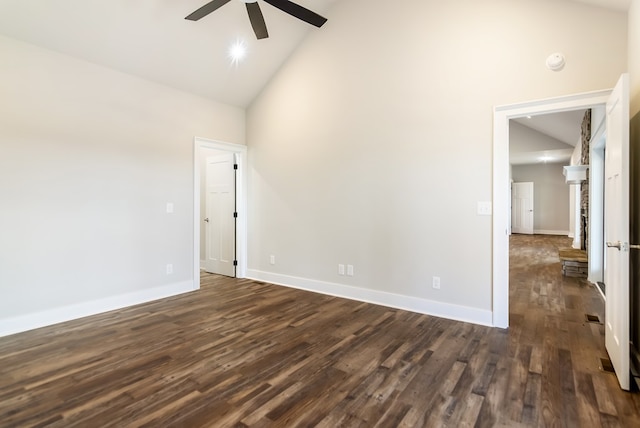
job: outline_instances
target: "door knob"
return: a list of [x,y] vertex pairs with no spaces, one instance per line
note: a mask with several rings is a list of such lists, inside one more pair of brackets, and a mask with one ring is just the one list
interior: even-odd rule
[[205,218],[204,221],[208,223],[209,222],[209,218]]
[[609,248],[616,248],[621,251],[622,243],[619,241],[615,243],[610,242],[606,242],[606,246]]

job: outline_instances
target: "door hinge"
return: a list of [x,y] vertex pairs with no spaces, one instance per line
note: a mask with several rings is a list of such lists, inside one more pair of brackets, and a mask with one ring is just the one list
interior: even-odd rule
[[238,169],[238,164],[234,164],[233,169],[236,170]]
[[233,215],[234,218],[237,218],[238,217],[238,213],[236,212],[234,212]]
[[237,266],[238,265],[238,261],[236,260],[233,261],[233,266]]

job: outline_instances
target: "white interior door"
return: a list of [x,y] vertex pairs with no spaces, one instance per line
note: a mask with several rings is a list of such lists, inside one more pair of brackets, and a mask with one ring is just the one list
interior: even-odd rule
[[605,344],[621,387],[626,390],[630,388],[629,307],[629,116],[628,75],[623,75],[615,87],[607,104],[607,131],[605,161],[605,205],[604,209],[606,252],[606,263],[604,270],[606,289],[605,318]]
[[204,269],[208,272],[235,277],[235,184],[234,153],[228,153],[222,155],[207,157],[206,162],[206,208],[205,229],[206,245]]
[[534,234],[534,220],[533,222],[534,212],[533,210],[534,206],[534,182],[521,182],[512,184],[512,233],[527,234]]

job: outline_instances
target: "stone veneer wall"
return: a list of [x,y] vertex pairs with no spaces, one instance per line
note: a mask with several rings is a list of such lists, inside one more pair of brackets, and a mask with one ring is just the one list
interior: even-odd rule
[[[580,200],[582,228],[581,235],[581,249],[586,250],[588,249],[588,240],[587,238],[589,222],[589,177],[587,173],[587,179],[581,184],[581,196]],[[581,127],[581,165],[589,165],[591,130],[591,111],[590,109],[585,112]]]

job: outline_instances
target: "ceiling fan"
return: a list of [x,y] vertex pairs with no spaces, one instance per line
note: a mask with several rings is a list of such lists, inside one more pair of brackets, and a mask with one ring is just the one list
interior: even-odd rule
[[[310,10],[288,0],[263,0],[267,3],[299,19],[317,27],[321,27],[327,20],[327,19]],[[246,3],[246,7],[250,21],[257,39],[269,38],[268,33],[262,12],[256,0],[241,0]],[[213,0],[184,18],[188,20],[196,21],[206,16],[232,0]]]

